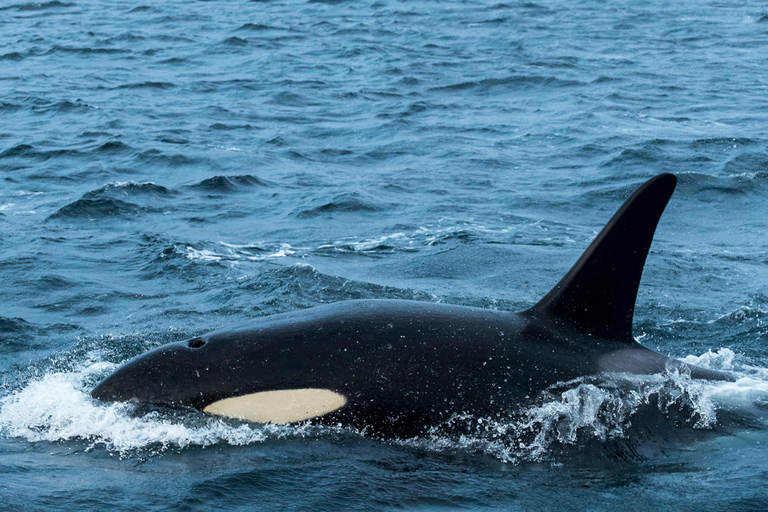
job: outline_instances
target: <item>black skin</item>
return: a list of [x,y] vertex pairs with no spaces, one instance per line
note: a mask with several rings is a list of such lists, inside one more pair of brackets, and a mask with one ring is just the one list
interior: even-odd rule
[[653,374],[676,369],[701,379],[733,380],[733,376],[680,363],[643,347],[631,336],[634,306],[643,268],[659,219],[675,187],[676,177],[663,173],[645,182],[628,198],[563,279],[533,308],[519,313],[410,301],[374,300],[344,302],[257,319],[251,329],[210,334],[190,341],[166,345],[132,360],[93,389],[92,397],[106,401],[134,400],[166,406],[203,408],[221,399],[265,391],[307,388],[330,389],[348,398],[345,407],[315,420],[325,424],[349,426],[386,438],[411,437],[444,424],[458,413],[487,418],[509,415],[551,385],[602,372]]
[[647,374],[663,372],[668,365],[691,373],[694,378],[731,379],[728,375],[686,365],[655,353],[633,341],[619,345],[612,341],[601,343],[564,324],[559,325],[530,312],[516,313],[422,302],[391,300],[365,300],[344,302],[258,319],[252,329],[211,334],[191,340],[162,346],[126,364],[93,390],[93,397],[107,402],[132,400],[166,406],[186,406],[200,409],[220,399],[263,391],[304,388],[325,388],[347,396],[347,406],[317,420],[323,424],[351,426],[380,437],[403,438],[415,436],[450,419],[455,414],[469,413],[477,417],[494,417],[515,409],[551,385],[604,371],[614,371]]

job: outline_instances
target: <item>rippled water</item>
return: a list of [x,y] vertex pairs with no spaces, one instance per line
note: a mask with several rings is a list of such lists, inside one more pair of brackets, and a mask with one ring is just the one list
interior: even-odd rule
[[[768,401],[768,7],[758,2],[594,2],[278,1],[138,2],[86,0],[15,3],[0,5],[0,372],[0,494],[9,509],[271,509],[314,510],[407,508],[765,510],[768,506],[766,409]],[[402,298],[514,310],[528,307],[554,285],[634,186],[658,172],[675,172],[681,181],[657,232],[641,287],[634,331],[646,346],[709,367],[735,371],[737,383],[705,384],[682,376],[586,378],[551,390],[507,425],[467,417],[464,435],[385,442],[326,427],[257,426],[207,417],[93,402],[88,389],[118,364],[150,347],[279,312],[352,298]]]

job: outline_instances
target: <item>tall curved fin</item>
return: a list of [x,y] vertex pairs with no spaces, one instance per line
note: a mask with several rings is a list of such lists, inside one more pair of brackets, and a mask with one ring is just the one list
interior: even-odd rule
[[530,310],[543,315],[555,315],[585,333],[603,339],[622,341],[632,341],[632,324],[636,297],[646,258],[659,220],[676,186],[677,178],[671,174],[661,174],[647,181],[630,196],[614,215],[571,269],[553,289]]

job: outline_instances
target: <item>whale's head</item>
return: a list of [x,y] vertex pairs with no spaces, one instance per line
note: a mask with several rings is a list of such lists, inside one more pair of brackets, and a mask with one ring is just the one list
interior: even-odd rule
[[243,349],[236,341],[241,338],[237,333],[230,337],[197,338],[187,341],[165,345],[138,357],[119,368],[95,387],[91,393],[93,398],[107,402],[137,402],[168,407],[191,407],[213,414],[262,423],[291,423],[311,419],[337,410],[347,405],[347,397],[335,390],[305,386],[272,388],[269,382],[259,382],[258,375],[264,372],[253,372],[254,365],[246,362],[238,355]]
[[217,370],[206,363],[205,352],[207,348],[207,342],[199,337],[186,341],[164,345],[139,356],[125,364],[100,382],[91,392],[92,398],[106,402],[138,402],[157,405],[175,407],[181,406],[198,407],[203,403],[212,401],[222,390],[215,383],[222,381],[215,378],[200,379],[204,375],[209,375]]

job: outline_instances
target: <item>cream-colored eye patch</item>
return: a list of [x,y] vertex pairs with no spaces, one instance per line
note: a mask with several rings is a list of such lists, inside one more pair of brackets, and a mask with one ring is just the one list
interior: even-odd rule
[[327,389],[306,388],[299,389],[268,391],[228,398],[217,401],[204,408],[204,412],[261,423],[289,423],[301,421],[321,416],[339,409],[345,405],[347,401],[344,396]]

